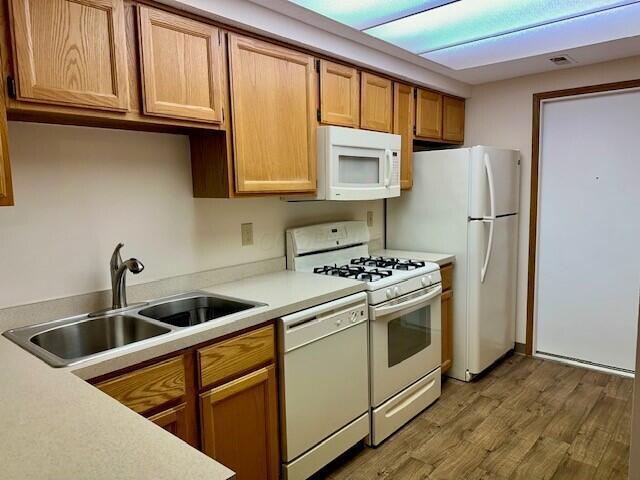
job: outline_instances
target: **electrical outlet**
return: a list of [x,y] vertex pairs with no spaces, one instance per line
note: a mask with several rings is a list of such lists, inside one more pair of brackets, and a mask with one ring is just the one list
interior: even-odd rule
[[372,211],[367,211],[367,226],[369,227],[373,227],[374,221],[374,212]]
[[246,246],[253,245],[253,223],[242,223],[241,226],[241,232],[242,246]]

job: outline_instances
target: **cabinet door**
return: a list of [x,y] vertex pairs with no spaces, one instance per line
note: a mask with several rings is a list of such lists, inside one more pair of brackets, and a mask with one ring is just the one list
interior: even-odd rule
[[443,293],[441,297],[441,311],[442,331],[441,342],[442,356],[441,371],[443,374],[449,370],[452,364],[453,350],[453,292],[450,290]]
[[313,57],[254,39],[229,34],[231,73],[232,113],[235,160],[236,190],[241,193],[264,193],[311,192],[316,189],[316,115],[317,83]]
[[357,69],[323,60],[320,60],[320,99],[321,123],[358,128],[359,124],[360,92],[360,88]]
[[219,30],[212,26],[148,7],[139,6],[139,27],[144,97],[144,113],[154,115],[218,123],[222,121],[221,80],[221,69],[222,61]]
[[364,129],[374,130],[391,133],[392,129],[392,106],[393,100],[392,81],[366,72],[361,72],[361,127]]
[[205,453],[235,471],[238,480],[277,480],[279,471],[279,447],[277,409],[277,390],[275,368],[272,364],[200,395],[202,444]]
[[123,0],[10,0],[15,68],[17,79],[17,95],[20,100],[124,111],[128,110],[129,102],[124,11]]
[[419,137],[438,140],[442,138],[442,115],[443,99],[441,94],[426,90],[418,89],[416,99],[416,136]]
[[8,131],[4,99],[4,95],[0,95],[0,206],[13,206],[13,193],[12,186],[11,169],[9,157],[8,142]]
[[393,133],[402,135],[401,152],[401,189],[410,189],[413,183],[412,174],[413,133],[414,117],[413,111],[414,95],[414,88],[410,86],[398,83],[394,83],[394,111]]
[[152,416],[148,417],[149,420],[186,442],[188,442],[187,434],[188,430],[188,425],[186,413],[186,404],[184,403],[166,410]]
[[448,141],[459,142],[464,142],[465,107],[465,101],[454,97],[444,96],[443,109],[443,139]]

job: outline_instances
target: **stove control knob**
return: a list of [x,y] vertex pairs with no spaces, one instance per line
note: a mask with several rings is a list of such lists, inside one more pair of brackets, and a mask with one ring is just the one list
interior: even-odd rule
[[422,286],[428,286],[430,283],[428,278],[427,277],[423,277],[422,276],[421,281]]
[[400,288],[398,287],[394,287],[394,292],[395,296],[399,296],[401,292],[400,293]]
[[335,322],[337,326],[340,326],[342,322],[342,320],[341,319],[337,319],[339,320],[335,320],[337,321]]
[[357,320],[357,312],[354,311],[350,313],[350,317],[351,323],[355,323]]
[[389,288],[387,289],[386,290],[386,297],[388,298],[392,298],[393,296],[392,290]]
[[429,284],[433,284],[434,282],[434,280],[433,275],[429,274],[428,276],[429,282]]

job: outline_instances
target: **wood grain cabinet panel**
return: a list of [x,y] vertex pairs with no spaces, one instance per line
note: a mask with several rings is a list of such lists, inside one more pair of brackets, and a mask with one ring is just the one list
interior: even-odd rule
[[139,369],[97,384],[96,387],[138,413],[143,413],[173,400],[181,398],[186,394],[185,369],[182,357],[177,357],[163,362]]
[[0,206],[10,206],[14,205],[12,184],[11,169],[8,146],[8,131],[4,96],[0,94]]
[[435,140],[442,140],[443,102],[443,98],[441,94],[421,89],[417,89],[416,102],[416,137]]
[[320,102],[321,122],[327,124],[351,127],[359,127],[360,87],[358,75],[358,71],[354,68],[334,63],[324,60],[320,60]]
[[453,293],[452,289],[453,285],[453,264],[448,264],[440,267],[443,293],[441,297],[441,328],[442,332],[441,339],[441,373],[446,373],[451,367],[453,359]]
[[391,80],[365,72],[361,72],[361,128],[391,133],[392,129],[393,83]]
[[124,9],[123,0],[10,0],[15,69],[18,99],[27,101],[77,106],[120,111],[128,110],[129,100]]
[[453,291],[449,290],[442,294],[441,299],[441,322],[442,320],[441,351],[442,358],[441,367],[441,373],[444,374],[449,370],[452,364],[453,356]]
[[442,288],[444,291],[452,289],[453,279],[453,264],[448,264],[440,268]]
[[265,327],[236,336],[229,339],[198,350],[197,355],[201,388],[223,382],[239,376],[247,372],[273,362],[275,358],[274,326],[270,325]]
[[148,417],[149,420],[181,439],[188,443],[188,424],[186,412],[186,404],[184,403],[177,406]]
[[414,119],[414,88],[408,85],[398,83],[394,83],[393,133],[400,134],[402,138],[401,147],[401,189],[411,189],[413,184],[412,169],[413,137]]
[[277,480],[279,476],[279,454],[277,390],[275,366],[271,365],[253,372],[200,395],[201,427],[203,452],[235,471],[237,480]]
[[222,121],[222,101],[221,97],[222,85],[222,61],[220,33],[216,27],[145,6],[139,6],[139,29],[145,114],[218,123]]
[[239,193],[278,193],[311,192],[316,190],[316,126],[317,80],[313,57],[262,41],[229,33],[229,43],[236,188]]
[[454,97],[444,96],[443,105],[443,140],[462,143],[464,139],[465,109],[465,101]]

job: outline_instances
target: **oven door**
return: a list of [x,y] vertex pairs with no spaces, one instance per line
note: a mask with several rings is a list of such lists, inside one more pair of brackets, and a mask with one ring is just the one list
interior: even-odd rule
[[372,406],[375,407],[429,373],[441,364],[441,301],[442,285],[439,285],[416,291],[380,305],[370,307],[370,342],[371,396]]
[[329,185],[327,193],[327,199],[334,200],[366,200],[387,198],[399,195],[399,159],[398,152],[387,149],[332,145],[331,150],[328,176],[329,180]]

